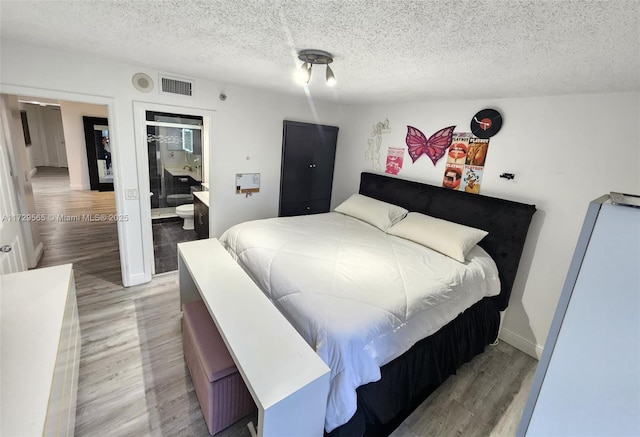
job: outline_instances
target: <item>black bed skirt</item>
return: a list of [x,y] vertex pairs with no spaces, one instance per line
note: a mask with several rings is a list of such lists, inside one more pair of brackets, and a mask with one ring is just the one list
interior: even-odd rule
[[326,437],[387,436],[440,385],[462,365],[484,351],[485,347],[497,338],[500,321],[499,312],[490,298],[485,298],[475,304],[434,334],[416,343],[410,350],[381,368],[381,380],[357,388],[358,406],[357,411],[350,421],[329,433],[325,433]]

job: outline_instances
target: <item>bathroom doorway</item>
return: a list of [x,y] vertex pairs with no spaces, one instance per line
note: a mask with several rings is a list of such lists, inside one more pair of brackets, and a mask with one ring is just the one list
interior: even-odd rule
[[199,238],[194,227],[194,192],[203,191],[203,176],[204,172],[202,155],[203,133],[203,117],[192,115],[161,112],[146,110],[145,115],[145,124],[148,155],[150,198],[154,255],[154,269],[156,274],[177,270],[177,243],[195,240]]

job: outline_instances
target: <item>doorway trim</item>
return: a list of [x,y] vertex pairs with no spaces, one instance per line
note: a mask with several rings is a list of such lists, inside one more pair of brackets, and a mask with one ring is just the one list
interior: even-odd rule
[[[144,258],[144,271],[155,275],[151,206],[147,198],[151,192],[149,176],[148,149],[146,138],[146,111],[160,112],[200,116],[203,120],[202,155],[202,160],[206,165],[206,174],[203,172],[203,182],[210,182],[211,178],[212,128],[216,111],[210,109],[153,103],[133,100],[135,142],[138,173],[138,185],[140,190],[142,239]],[[211,197],[212,190],[209,189],[209,204],[213,205]],[[212,214],[209,214],[209,220],[212,221]]]

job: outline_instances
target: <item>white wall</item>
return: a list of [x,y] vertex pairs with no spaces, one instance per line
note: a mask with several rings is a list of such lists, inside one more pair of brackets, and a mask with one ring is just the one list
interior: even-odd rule
[[[159,72],[148,68],[106,61],[99,58],[58,51],[1,39],[2,62],[0,68],[0,92],[107,105],[111,132],[111,145],[115,174],[115,194],[118,213],[128,215],[129,220],[118,224],[121,258],[123,266],[123,281],[126,286],[150,280],[151,246],[143,242],[143,234],[150,234],[151,222],[142,220],[143,208],[150,208],[148,196],[140,190],[147,175],[140,172],[138,166],[145,159],[146,145],[136,142],[133,109],[134,101],[214,111],[210,179],[212,201],[211,214],[214,224],[211,229],[212,236],[217,236],[232,224],[249,219],[276,216],[278,204],[281,149],[282,122],[284,118],[336,125],[341,116],[335,105],[314,101],[317,119],[302,90],[299,96],[280,95],[259,90],[197,79],[193,79],[193,96],[164,95],[157,92]],[[249,198],[235,194],[235,176],[237,172],[261,172],[261,192]],[[153,77],[156,87],[151,93],[140,93],[131,84],[132,75],[143,71]],[[125,191],[137,189],[141,198],[125,200]],[[223,102],[217,97],[222,91],[229,97]]]
[[[216,212],[217,219],[212,232],[216,237],[233,224],[253,219],[277,216],[279,200],[283,119],[342,126],[340,109],[334,105],[317,101],[313,102],[318,115],[317,119],[313,116],[306,98],[294,98],[282,95],[266,93],[258,93],[250,88],[228,87],[226,93],[228,97],[218,114],[217,129],[213,146],[212,160],[215,168],[211,173],[211,184],[215,189],[213,196],[213,204],[223,206],[223,210]],[[261,173],[260,184],[260,192],[249,197],[235,194],[235,173]]]
[[91,190],[85,135],[84,129],[83,116],[108,118],[107,107],[104,105],[96,105],[84,103],[65,101],[60,101],[60,107],[66,147],[66,153],[68,165],[70,182],[70,188],[73,190]]
[[34,105],[25,104],[19,102],[19,108],[21,112],[24,111],[27,113],[27,122],[29,130],[31,140],[31,144],[26,146],[27,168],[31,176],[35,173],[36,169],[35,159],[37,158],[37,148],[33,148],[34,140],[32,131],[34,131],[33,122],[30,116],[31,109]]
[[[470,118],[481,109],[492,106],[503,114],[502,130],[491,139],[482,184],[481,194],[534,204],[539,208],[534,217],[503,327],[502,338],[532,355],[538,355],[543,347],[574,249],[588,203],[600,195],[613,191],[640,193],[640,93],[615,94],[509,99],[489,101],[459,101],[430,103],[380,104],[345,107],[339,137],[334,186],[333,207],[358,190],[359,171],[373,171],[372,164],[365,159],[366,146],[374,124],[388,117],[392,131],[383,135],[381,155],[382,172],[388,146],[406,148],[405,139],[408,125],[415,126],[429,136],[439,129],[455,124],[458,132],[469,132]],[[446,158],[441,159],[435,167],[425,155],[413,163],[405,152],[403,169],[399,176],[441,186]],[[513,182],[498,177],[503,172],[515,173]]]
[[45,149],[46,145],[43,138],[40,137],[43,130],[40,110],[40,106],[31,104],[19,103],[20,110],[26,111],[31,141],[31,146],[27,147],[27,151],[29,166],[29,170],[34,173],[37,166],[45,165]]

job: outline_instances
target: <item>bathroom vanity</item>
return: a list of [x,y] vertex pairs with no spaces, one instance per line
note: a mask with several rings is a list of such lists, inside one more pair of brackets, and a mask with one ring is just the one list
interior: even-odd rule
[[209,191],[201,191],[199,192],[194,192],[194,228],[199,238],[204,239],[209,237]]
[[201,177],[198,172],[187,169],[165,167],[164,171],[165,191],[167,199],[176,199],[172,202],[168,202],[170,206],[177,206],[186,203],[191,203],[189,196],[191,193],[191,187],[199,187],[201,182]]

